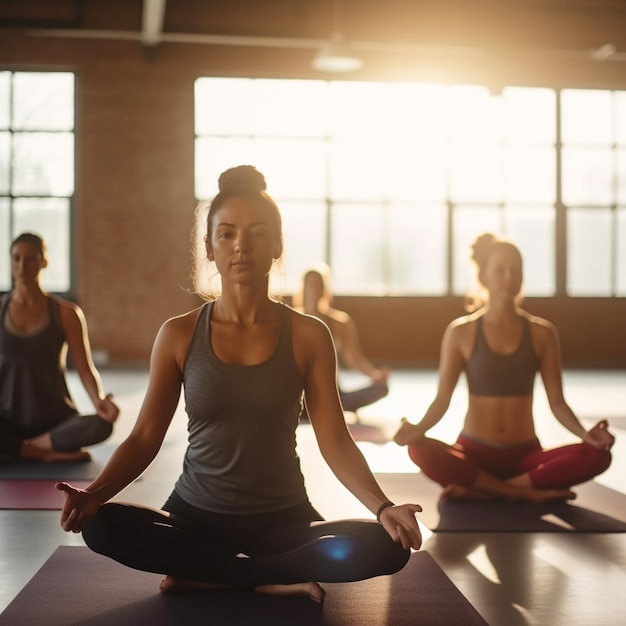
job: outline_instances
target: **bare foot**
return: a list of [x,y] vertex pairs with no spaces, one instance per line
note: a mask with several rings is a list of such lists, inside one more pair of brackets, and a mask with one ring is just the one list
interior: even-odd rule
[[62,452],[39,447],[34,445],[29,442],[24,442],[20,454],[20,458],[24,460],[32,460],[46,463],[65,462],[87,462],[91,460],[91,455],[87,451],[82,449],[69,452]]
[[522,490],[521,500],[524,501],[534,503],[561,502],[576,499],[576,493],[568,489],[543,489],[529,488]]
[[440,496],[440,500],[458,501],[459,500],[480,501],[493,500],[498,499],[496,495],[483,491],[477,489],[469,488],[460,485],[452,484],[444,488]]
[[176,578],[168,575],[161,582],[159,588],[162,593],[174,593],[180,591],[192,589],[201,590],[211,590],[232,588],[232,585],[222,584],[223,583],[202,582],[190,581]]
[[316,602],[322,603],[325,596],[325,590],[316,582],[307,582],[288,585],[277,584],[265,585],[261,585],[254,588],[256,592],[267,595],[298,597],[307,597]]
[[440,499],[453,501],[459,500],[483,501],[500,499],[506,501],[518,501],[538,504],[552,502],[560,502],[570,500],[576,498],[576,494],[570,490],[566,489],[538,489],[530,487],[524,488],[517,487],[508,494],[497,494],[491,491],[465,487],[458,485],[448,485],[441,494]]
[[402,418],[400,427],[394,436],[393,440],[396,444],[404,446],[409,444],[420,436],[414,432],[415,426],[408,422],[407,418]]

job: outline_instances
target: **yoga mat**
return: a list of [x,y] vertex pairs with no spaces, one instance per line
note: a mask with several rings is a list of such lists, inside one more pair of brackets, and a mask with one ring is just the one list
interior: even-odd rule
[[[64,494],[55,488],[56,481],[52,480],[0,480],[0,509],[27,510],[60,510],[64,502]],[[80,488],[86,488],[92,481],[72,481],[73,486]]]
[[278,598],[241,590],[188,591],[168,594],[159,594],[158,585],[162,576],[133,570],[80,546],[60,546],[0,615],[0,626],[31,626],[36,623],[51,626],[85,625],[96,626],[134,626],[146,624],[153,626],[192,626],[196,624],[275,626],[288,625],[379,626],[385,624],[396,626],[428,626],[441,625],[486,626],[486,622],[459,591],[427,552],[414,552],[407,566],[396,574],[353,583],[323,584],[327,594],[323,605],[304,598]]
[[0,480],[7,479],[19,479],[60,480],[64,481],[73,480],[93,480],[100,472],[116,448],[116,444],[104,444],[88,449],[92,460],[85,462],[69,462],[49,463],[18,461],[0,462]]
[[376,478],[386,495],[395,502],[414,502],[423,506],[423,512],[417,516],[433,532],[596,532],[600,533],[626,532],[626,495],[592,481],[572,488],[579,495],[575,500],[565,503],[532,504],[528,503],[496,501],[439,501],[441,487],[420,473],[411,474],[376,474]]

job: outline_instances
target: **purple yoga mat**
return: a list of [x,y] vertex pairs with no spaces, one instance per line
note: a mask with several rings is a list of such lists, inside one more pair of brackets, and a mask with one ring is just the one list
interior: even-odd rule
[[432,626],[445,624],[469,626],[488,626],[485,621],[447,576],[428,552],[414,552],[407,566],[395,574],[357,582],[324,584],[326,595],[323,605],[304,598],[281,598],[261,595],[248,590],[228,590],[194,591],[160,594],[157,588],[162,576],[133,570],[80,546],[60,546],[0,616],[0,626],[23,626],[37,624],[56,626],[75,624],[94,626],[134,626],[146,624],[153,626],[193,626],[197,624],[275,626],[355,626],[378,626],[382,624],[397,626]]
[[[64,500],[64,494],[55,488],[56,480],[47,480],[1,479],[0,484],[0,509],[41,510],[61,510]],[[85,488],[93,481],[71,481],[72,485],[78,488]]]
[[376,474],[376,478],[386,495],[395,502],[413,502],[421,505],[424,511],[417,516],[433,532],[596,532],[601,533],[626,532],[626,495],[593,481],[574,487],[578,496],[574,501],[543,504],[497,501],[440,501],[441,487],[420,473],[409,474]]

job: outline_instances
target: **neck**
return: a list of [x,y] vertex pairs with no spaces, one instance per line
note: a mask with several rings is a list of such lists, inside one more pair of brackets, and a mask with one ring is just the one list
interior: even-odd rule
[[17,283],[11,295],[11,300],[18,304],[27,305],[33,304],[39,302],[47,297],[47,293],[42,290],[39,284],[29,285],[22,283]]
[[214,305],[214,319],[225,322],[247,325],[265,321],[269,318],[274,310],[275,302],[270,299],[266,292],[261,294],[255,289],[243,287],[233,289],[229,289],[222,293],[216,301]]
[[491,322],[498,323],[506,323],[519,317],[519,310],[514,301],[509,300],[505,301],[500,301],[496,300],[488,304],[484,315],[485,319]]

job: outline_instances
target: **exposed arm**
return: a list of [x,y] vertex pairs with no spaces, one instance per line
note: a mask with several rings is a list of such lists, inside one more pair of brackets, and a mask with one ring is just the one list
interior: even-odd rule
[[376,382],[386,383],[389,375],[389,368],[376,368],[366,356],[361,346],[356,325],[351,317],[346,314],[343,331],[343,338],[341,350],[341,358],[345,361],[346,365],[361,372]]
[[452,395],[464,366],[464,360],[460,346],[461,327],[453,321],[446,329],[442,340],[438,373],[438,387],[435,399],[431,403],[420,421],[416,425],[412,425],[405,421],[394,437],[394,441],[400,445],[407,445],[425,435],[427,431],[438,423],[445,414],[449,406]]
[[62,482],[56,487],[66,492],[66,500],[61,519],[64,530],[81,531],[90,516],[94,514],[100,505],[113,497],[140,475],[154,459],[161,445],[179,401],[182,377],[181,339],[183,335],[184,322],[178,318],[167,322],[160,330],[155,341],[151,357],[148,388],[136,422],[128,437],[120,444],[100,474],[84,491],[76,489]]
[[119,408],[112,400],[112,394],[104,395],[102,388],[101,379],[92,359],[86,321],[82,310],[76,305],[63,301],[60,305],[60,315],[72,361],[84,387],[99,415],[108,421],[114,422],[119,414]]
[[[379,487],[364,458],[347,429],[338,394],[336,379],[337,368],[335,352],[329,331],[321,322],[309,318],[302,320],[298,333],[299,341],[304,344],[307,357],[305,392],[307,408],[322,456],[342,484],[349,490],[374,514],[388,499]],[[411,547],[418,548],[421,544],[421,536],[414,514],[422,509],[418,505],[409,504],[387,508],[380,520],[394,540],[401,541],[405,548]]]
[[544,320],[534,323],[534,330],[541,346],[540,360],[541,358],[540,370],[550,407],[557,420],[568,430],[588,443],[603,449],[610,449],[614,442],[614,437],[608,430],[608,424],[606,420],[601,420],[588,432],[576,416],[564,398],[562,379],[562,363],[560,343],[558,333],[554,325]]

